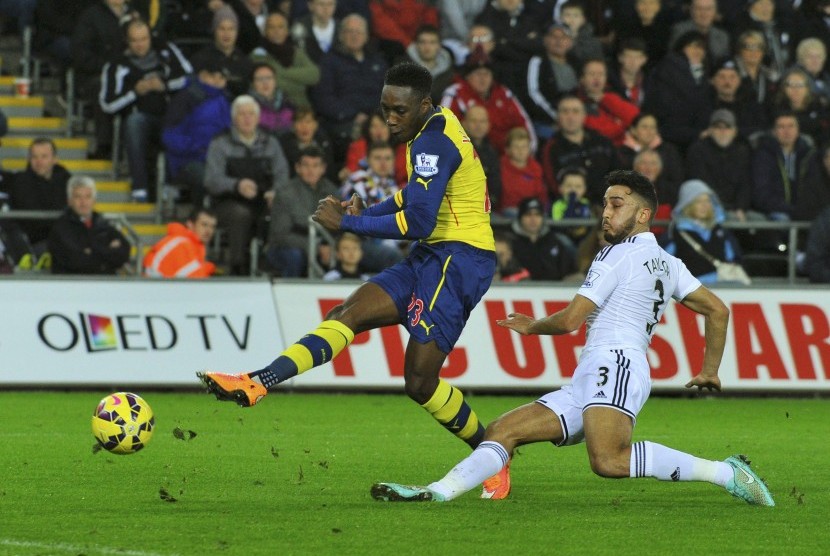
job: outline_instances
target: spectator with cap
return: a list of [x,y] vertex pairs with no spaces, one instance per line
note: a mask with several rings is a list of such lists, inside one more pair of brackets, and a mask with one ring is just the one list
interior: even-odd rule
[[741,86],[741,77],[739,73],[737,64],[732,60],[724,60],[716,66],[710,80],[713,92],[712,110],[724,109],[729,110],[735,117],[737,121],[739,134],[744,139],[748,139],[759,132],[769,129],[769,119],[766,108],[759,103],[754,96]]
[[625,136],[626,131],[640,111],[637,106],[627,101],[617,94],[606,89],[607,81],[607,69],[605,61],[601,59],[587,61],[582,67],[577,95],[584,101],[587,113],[585,121],[585,127],[594,130],[610,139],[615,146],[620,146]]
[[544,205],[537,199],[532,197],[522,200],[519,205],[517,217],[513,222],[511,228],[514,234],[512,245],[514,256],[519,265],[529,271],[531,280],[563,280],[576,271],[575,254],[567,239],[562,237],[550,227],[545,218]]
[[307,92],[308,87],[318,84],[320,77],[320,70],[316,63],[312,61],[302,45],[298,44],[289,33],[289,22],[285,15],[277,11],[268,15],[265,24],[265,31],[257,48],[251,53],[251,57],[254,62],[265,62],[270,64],[274,67],[279,84],[289,102],[296,107],[311,107]]
[[162,122],[171,94],[184,88],[187,83],[187,75],[192,73],[192,67],[173,43],[158,42],[152,44],[150,26],[142,19],[134,19],[125,26],[127,49],[120,55],[103,66],[99,102],[102,110],[108,114],[122,116],[122,134],[129,167],[133,200],[139,202],[152,200],[154,189],[150,191],[149,186],[153,172],[147,170],[155,168],[155,159],[160,148]]
[[689,11],[690,18],[672,25],[669,43],[669,48],[673,48],[681,36],[690,31],[695,31],[701,34],[704,38],[708,59],[716,62],[729,57],[731,53],[731,39],[728,33],[714,25],[718,14],[718,0],[691,0]]
[[575,67],[575,61],[570,55],[574,43],[571,29],[564,24],[554,23],[549,26],[543,38],[544,54],[531,57],[527,65],[525,85],[519,89],[521,101],[533,123],[540,140],[548,140],[553,133],[553,125],[557,116],[555,107],[561,95],[572,92],[577,88],[579,83]]
[[203,67],[209,62],[218,62],[226,74],[227,88],[232,97],[246,93],[249,88],[253,66],[252,62],[244,52],[237,47],[239,20],[236,14],[230,6],[225,5],[214,13],[212,24],[213,44],[207,45],[194,54],[192,58],[193,67]]
[[227,80],[224,68],[220,60],[208,57],[203,59],[196,68],[197,74],[190,78],[187,86],[172,97],[165,114],[162,126],[162,140],[166,159],[168,175],[174,183],[184,185],[191,202],[200,207],[205,196],[204,187],[206,153],[211,140],[217,135],[230,127],[230,104],[226,87]]
[[67,205],[63,213],[54,223],[50,231],[47,241],[52,260],[51,267],[52,274],[114,274],[126,264],[130,255],[130,245],[126,238],[100,214],[94,210],[96,195],[96,185],[94,180],[87,176],[73,176],[67,183]]
[[344,18],[340,26],[337,46],[320,61],[321,80],[312,90],[311,98],[316,111],[321,117],[322,124],[334,144],[335,165],[343,164],[349,143],[355,138],[361,126],[376,109],[383,85],[387,64],[382,56],[368,46],[369,35],[368,24],[364,18],[354,13]]
[[689,31],[677,39],[674,50],[659,63],[649,77],[649,90],[653,92],[646,98],[643,109],[654,114],[660,123],[663,138],[672,142],[683,152],[706,129],[711,108],[707,81],[705,37],[697,31]]
[[718,196],[726,212],[727,220],[745,221],[752,216],[749,213],[752,193],[751,180],[751,152],[748,143],[739,139],[736,119],[733,113],[726,109],[718,109],[712,113],[707,134],[692,144],[688,150],[686,160],[686,176],[690,179],[700,180],[707,184]]
[[525,127],[531,140],[531,149],[535,153],[537,146],[535,131],[531,122],[523,107],[511,90],[494,79],[492,62],[482,49],[478,49],[468,57],[463,70],[463,76],[454,84],[445,90],[440,104],[449,108],[462,120],[466,112],[471,106],[480,105],[487,109],[491,127],[489,138],[496,149],[500,152],[504,151],[508,132],[515,127]]

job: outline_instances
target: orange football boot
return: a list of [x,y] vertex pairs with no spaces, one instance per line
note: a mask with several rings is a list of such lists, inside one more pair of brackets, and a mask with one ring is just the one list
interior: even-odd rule
[[214,372],[197,373],[197,375],[205,385],[209,392],[213,393],[219,401],[233,401],[242,407],[249,407],[254,405],[262,399],[268,392],[264,386],[250,378],[248,374],[230,374]]
[[507,464],[496,474],[484,481],[481,496],[484,499],[492,499],[499,500],[507,498],[510,492],[511,487],[510,474],[510,459]]

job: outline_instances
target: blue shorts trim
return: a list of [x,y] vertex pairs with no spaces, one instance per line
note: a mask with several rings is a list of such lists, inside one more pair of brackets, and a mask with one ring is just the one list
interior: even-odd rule
[[461,242],[445,242],[430,244],[419,242],[405,259],[369,280],[384,289],[394,302],[398,310],[401,324],[406,327],[411,337],[420,344],[435,341],[442,352],[449,353],[459,338],[471,312],[492,283],[496,263],[495,252],[482,250]]

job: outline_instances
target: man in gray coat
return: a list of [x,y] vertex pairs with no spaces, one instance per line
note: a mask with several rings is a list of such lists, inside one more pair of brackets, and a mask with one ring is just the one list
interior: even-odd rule
[[330,196],[338,197],[338,187],[325,177],[326,168],[325,155],[317,146],[311,146],[302,150],[295,165],[296,175],[285,186],[278,189],[272,205],[271,218],[266,256],[268,263],[284,277],[299,277],[306,275],[308,239],[308,218],[317,208],[320,199]]

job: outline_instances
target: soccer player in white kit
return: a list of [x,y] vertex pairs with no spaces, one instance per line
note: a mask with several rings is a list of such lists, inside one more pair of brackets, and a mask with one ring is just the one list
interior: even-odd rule
[[465,459],[456,465],[444,478],[425,487],[377,482],[370,491],[373,498],[386,501],[449,501],[476,487],[479,483],[501,471],[517,446],[546,440],[561,446],[585,442],[592,470],[599,476],[611,478],[650,477],[667,481],[708,481],[753,504],[771,506],[775,504],[767,487],[751,468],[745,456],[732,456],[723,461],[705,460],[650,441],[631,442],[636,418],[650,393],[650,371],[646,354],[652,335],[671,297],[705,318],[705,351],[702,370],[685,386],[721,390],[718,370],[724,350],[729,311],[722,301],[691,275],[682,261],[664,252],[649,229],[658,203],[654,187],[648,179],[634,171],[614,171],[607,176],[602,223],[605,239],[611,244],[599,251],[575,297],[565,309],[539,320],[516,312],[496,324],[523,334],[553,335],[571,333],[587,322],[586,344],[570,384],[503,415],[487,427],[484,441]]

